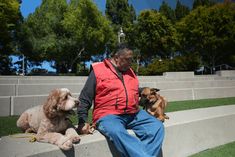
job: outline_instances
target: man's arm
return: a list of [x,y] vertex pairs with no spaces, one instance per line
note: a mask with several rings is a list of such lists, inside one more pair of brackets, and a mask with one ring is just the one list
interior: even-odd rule
[[83,88],[81,92],[79,97],[80,105],[79,105],[77,110],[78,116],[78,122],[79,124],[83,124],[88,122],[88,112],[92,105],[92,101],[94,100],[95,94],[96,84],[96,80],[95,75],[93,70],[92,70],[89,75],[84,87]]

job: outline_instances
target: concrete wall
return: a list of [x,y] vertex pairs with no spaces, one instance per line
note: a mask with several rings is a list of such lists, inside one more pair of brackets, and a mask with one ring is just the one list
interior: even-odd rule
[[[32,106],[43,104],[48,94],[52,89],[57,88],[68,88],[74,94],[78,95],[81,91],[86,81],[87,77],[67,76],[0,76],[0,98],[1,106],[0,116],[17,115],[22,113],[26,109]],[[233,75],[233,71],[225,71],[230,74],[225,76],[213,75],[201,75],[199,76],[193,75],[193,72],[168,72],[163,75],[165,76],[138,76],[140,83],[140,87],[155,87],[161,89],[160,94],[166,97],[169,101],[192,100],[214,98],[235,97],[235,75]]]
[[4,85],[0,84],[0,96],[15,96],[16,94],[16,89],[17,85],[13,84],[2,84]]
[[233,76],[234,78],[235,74],[235,70],[220,70],[222,71],[218,71],[215,73],[219,76],[229,77]]
[[190,71],[191,72],[164,72],[163,75],[164,76],[167,78],[193,78],[194,76],[194,72]]
[[193,88],[177,89],[161,90],[159,93],[165,97],[166,97],[168,101],[172,101],[191,100],[207,99],[212,98],[219,98],[234,97],[235,95],[235,86],[231,87],[219,87],[201,88]]
[[[41,84],[0,84],[0,96],[10,96],[31,95],[44,95],[50,92],[52,89],[57,88],[67,88],[71,90],[71,92],[76,93],[80,93],[84,85],[84,83],[45,83]],[[171,81],[167,82],[165,81],[157,82],[153,82],[141,81],[140,84],[141,87],[156,87],[162,90],[175,89],[182,89],[201,88],[222,87],[235,87],[235,80],[217,80],[211,81],[213,80],[210,80],[206,81]]]
[[11,97],[9,96],[4,96],[6,97],[2,96],[0,98],[0,116],[8,116],[12,114],[10,112],[11,108]]
[[[167,115],[171,118],[164,123],[165,127],[165,137],[163,145],[163,157],[185,157],[210,148],[221,145],[231,142],[235,141],[235,105],[228,105],[230,106],[225,106],[206,108],[175,112],[167,113]],[[103,135],[102,135],[97,131],[92,135],[81,136],[81,143],[74,145],[73,149],[69,151],[62,151],[56,146],[50,144],[37,142],[33,143],[28,142],[27,138],[2,137],[0,141],[0,152],[1,156],[8,157],[42,157],[46,156],[55,157],[95,157],[93,156],[102,157],[117,157],[119,156],[117,152],[111,143],[107,142]],[[132,134],[135,134],[131,131],[128,131]]]
[[[161,89],[160,94],[166,97],[168,101],[174,101],[191,100],[195,100],[213,98],[219,98],[234,97],[235,95],[235,87],[220,87],[216,88],[212,87],[210,88],[202,88],[182,89],[176,89],[162,90]],[[25,110],[31,107],[36,105],[40,105],[44,103],[46,99],[48,94],[46,95],[31,95],[11,96],[0,96],[0,101],[1,105],[0,116],[18,115],[22,113]],[[74,97],[78,97],[79,93],[73,93]]]

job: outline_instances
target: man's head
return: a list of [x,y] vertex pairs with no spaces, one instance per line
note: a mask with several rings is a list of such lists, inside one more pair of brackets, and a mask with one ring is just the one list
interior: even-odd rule
[[112,61],[119,70],[123,72],[127,71],[129,69],[133,59],[133,52],[130,47],[126,44],[122,43],[117,46],[116,50],[113,55],[112,57]]

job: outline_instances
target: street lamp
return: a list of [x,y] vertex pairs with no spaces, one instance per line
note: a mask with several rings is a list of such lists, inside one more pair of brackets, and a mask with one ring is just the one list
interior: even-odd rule
[[22,56],[23,57],[22,60],[22,74],[24,77],[25,73],[25,61],[24,63],[25,57],[23,53]]
[[72,72],[72,69],[73,65],[77,59],[81,56],[82,52],[86,49],[83,47],[79,52],[76,57],[72,60],[70,68],[67,70],[70,72]]
[[[118,42],[120,43],[125,40],[125,35],[122,29],[122,27],[120,27],[120,31],[118,33]],[[122,38],[123,38],[123,39],[122,40]]]

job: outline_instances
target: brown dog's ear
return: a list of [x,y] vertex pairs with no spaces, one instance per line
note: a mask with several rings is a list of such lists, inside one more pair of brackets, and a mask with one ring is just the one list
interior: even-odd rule
[[59,89],[54,89],[56,90],[52,90],[48,97],[46,102],[44,104],[43,108],[45,115],[49,118],[54,118],[57,114],[57,104],[59,100],[59,91],[60,93]]
[[160,91],[160,89],[156,88],[151,88],[151,91],[155,91],[156,92]]

